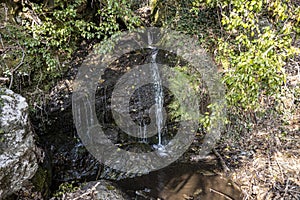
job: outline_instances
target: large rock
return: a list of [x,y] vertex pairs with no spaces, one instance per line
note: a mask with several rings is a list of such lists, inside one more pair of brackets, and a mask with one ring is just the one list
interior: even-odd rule
[[4,198],[21,189],[27,180],[33,177],[38,168],[38,161],[40,154],[38,149],[35,144],[33,132],[31,131],[27,113],[28,105],[23,97],[10,90],[0,88],[0,199]]

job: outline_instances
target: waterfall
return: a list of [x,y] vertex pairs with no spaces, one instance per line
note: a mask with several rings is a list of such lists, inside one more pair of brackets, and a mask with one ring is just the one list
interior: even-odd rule
[[158,50],[157,48],[152,46],[152,36],[150,32],[148,32],[148,47],[152,50],[151,55],[150,68],[151,66],[152,75],[154,83],[155,95],[155,104],[156,124],[158,137],[158,141],[157,148],[163,147],[162,146],[162,142],[161,140],[162,136],[163,116],[163,91],[162,84],[159,72],[158,66],[156,62],[157,52],[158,54]]

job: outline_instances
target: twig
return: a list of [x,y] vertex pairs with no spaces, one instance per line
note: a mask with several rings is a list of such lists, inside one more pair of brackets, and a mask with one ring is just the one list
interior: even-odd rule
[[224,172],[229,172],[230,170],[228,166],[227,166],[225,162],[221,156],[216,150],[217,149],[213,148],[213,152],[219,159],[223,169],[226,171]]
[[269,51],[273,49],[274,47],[274,45],[270,46],[263,54],[263,57],[265,57]]
[[290,188],[289,192],[293,192],[299,194],[300,194],[300,192],[295,190],[291,190]]
[[211,188],[210,187],[210,192],[213,192],[219,195],[224,197],[225,198],[229,200],[233,200],[233,198],[232,198],[227,195],[223,193],[218,191]]
[[284,177],[284,175],[281,167],[279,163],[278,162],[277,158],[275,156],[275,160],[278,167],[280,171],[282,178],[283,182],[285,180]]
[[1,34],[0,35],[0,40],[2,48],[4,48],[4,46]]
[[8,8],[4,2],[4,8],[5,6],[4,10],[5,8],[5,22],[9,21],[8,20]]
[[79,200],[77,199],[83,198],[83,197],[88,195],[92,193],[90,192],[94,193],[92,192],[96,191],[97,187],[100,183],[99,181],[98,183],[96,183],[93,187],[89,189],[84,193],[79,196],[79,197],[73,199],[75,200]]
[[286,184],[285,191],[283,197],[285,197],[287,193],[289,185],[289,179],[288,177]]

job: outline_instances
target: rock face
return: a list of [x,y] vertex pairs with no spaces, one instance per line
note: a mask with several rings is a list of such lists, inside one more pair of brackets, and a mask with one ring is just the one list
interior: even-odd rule
[[0,199],[4,198],[19,190],[27,180],[33,177],[38,167],[38,159],[40,155],[39,150],[35,145],[33,133],[30,128],[27,111],[28,105],[23,97],[10,90],[0,88]]
[[[76,180],[90,181],[102,178],[113,180],[129,177],[127,175],[118,173],[112,170],[107,169],[90,154],[82,143],[77,133],[73,118],[72,107],[72,95],[76,73],[78,66],[74,66],[66,79],[61,81],[52,90],[50,94],[50,101],[45,107],[48,116],[37,116],[31,120],[35,127],[35,131],[44,150],[48,152],[52,168],[52,187],[57,188],[61,183]],[[120,65],[115,63],[112,68],[107,68],[104,74],[101,78],[102,82],[97,86],[95,97],[96,114],[99,122],[103,127],[104,132],[115,145],[122,144],[122,148],[128,151],[133,151],[140,149],[144,152],[147,152],[149,148],[144,148],[136,143],[136,137],[131,137],[120,129],[116,124],[112,114],[111,103],[111,97],[115,87],[121,77],[130,71],[130,66],[141,65],[150,62],[151,52],[146,52],[148,60],[145,62],[145,56],[140,52],[128,58],[127,55],[120,58]],[[151,121],[151,106],[155,103],[153,86],[149,85],[145,85],[132,94],[130,101],[130,109],[136,111],[130,113],[132,120],[138,124],[144,122],[148,125]],[[175,133],[177,124],[169,120],[167,125],[170,133]],[[157,57],[161,64],[165,60],[169,60],[173,61],[172,57],[163,57],[166,55],[162,54]],[[167,104],[172,100],[171,95],[164,96],[165,104]],[[151,144],[156,142],[156,135],[147,139]],[[176,65],[179,61],[173,62],[172,66]],[[141,96],[141,102],[135,100]],[[121,113],[125,110],[128,111],[126,105]],[[132,80],[128,80],[128,86]],[[168,94],[168,90],[163,93]],[[167,136],[171,138],[172,134]]]

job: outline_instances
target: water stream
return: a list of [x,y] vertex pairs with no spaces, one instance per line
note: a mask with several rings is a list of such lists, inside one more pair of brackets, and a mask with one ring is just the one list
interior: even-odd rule
[[153,74],[152,75],[154,83],[155,95],[155,108],[156,120],[156,124],[158,136],[158,141],[157,148],[161,148],[162,146],[162,139],[161,141],[162,135],[163,115],[163,92],[162,83],[157,63],[156,62],[156,58],[158,53],[158,49],[156,47],[152,46],[153,42],[153,40],[152,36],[150,32],[148,32],[148,47],[152,50],[151,53],[151,59],[150,64],[151,70]]

